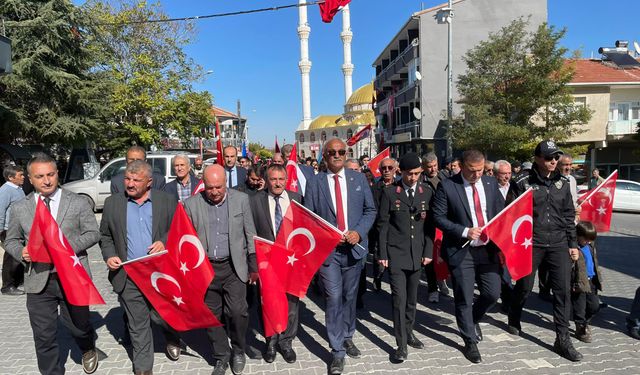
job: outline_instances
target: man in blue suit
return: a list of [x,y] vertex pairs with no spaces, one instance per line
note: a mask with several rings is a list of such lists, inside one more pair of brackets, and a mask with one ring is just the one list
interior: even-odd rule
[[316,175],[307,184],[304,205],[329,222],[345,232],[342,241],[327,258],[319,273],[323,285],[326,301],[325,322],[333,358],[330,368],[330,374],[341,374],[344,368],[345,354],[357,359],[361,354],[352,340],[356,324],[356,298],[358,287],[358,279],[366,260],[367,250],[367,236],[376,216],[376,210],[371,190],[364,174],[343,168],[346,158],[346,144],[341,140],[336,138],[328,141],[323,148],[323,155],[329,169]]
[[[436,227],[443,231],[442,258],[448,263],[453,283],[456,321],[465,345],[463,353],[466,358],[475,364],[481,362],[481,356],[476,344],[482,339],[479,322],[485,314],[496,302],[499,297],[501,289],[499,267],[498,248],[482,233],[482,229],[504,206],[504,200],[498,188],[497,182],[494,177],[483,176],[485,158],[483,154],[476,150],[468,150],[463,153],[461,172],[440,182],[433,203],[432,210]],[[480,295],[474,304],[474,285],[477,281]]]

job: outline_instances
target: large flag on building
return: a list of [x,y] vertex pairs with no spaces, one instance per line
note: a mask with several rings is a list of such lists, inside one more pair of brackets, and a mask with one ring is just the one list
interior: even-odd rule
[[381,176],[381,171],[379,170],[379,166],[382,160],[390,157],[390,148],[388,147],[371,159],[367,165],[369,170],[371,171],[373,175],[377,178]]
[[591,190],[584,196],[579,199],[583,203],[580,203],[581,210],[580,217],[580,221],[589,221],[593,223],[598,233],[609,232],[610,228],[616,184],[618,176],[618,172],[616,169],[610,176],[605,179],[602,183]]
[[325,0],[324,2],[319,4],[322,21],[326,23],[330,23],[333,19],[336,14],[344,7],[349,4],[351,0]]
[[504,256],[505,262],[511,276],[514,281],[530,274],[532,270],[533,206],[533,190],[529,189],[505,208],[486,224],[484,228],[484,232],[489,238],[501,251]]
[[262,312],[265,335],[265,337],[270,337],[276,334],[284,332],[287,328],[288,316],[288,302],[284,285],[280,280],[279,276],[271,263],[271,257],[272,249],[277,245],[267,240],[255,236],[254,239],[260,284]]
[[27,246],[32,262],[51,263],[55,268],[68,303],[77,306],[87,306],[105,303],[91,279],[87,271],[83,266],[56,222],[42,200],[38,199]]
[[369,124],[363,128],[346,141],[348,146],[352,146],[354,145],[361,140],[365,138],[369,137],[372,128],[371,124]]
[[286,189],[295,192],[299,192],[299,181],[297,163],[297,147],[296,143],[294,143],[286,165],[287,179],[286,185]]

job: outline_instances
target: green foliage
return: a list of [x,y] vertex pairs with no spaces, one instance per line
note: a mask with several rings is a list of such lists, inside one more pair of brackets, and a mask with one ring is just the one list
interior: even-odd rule
[[563,56],[568,50],[558,45],[566,30],[556,31],[553,26],[541,24],[535,32],[526,32],[528,21],[519,18],[466,53],[464,60],[467,65],[467,72],[459,77],[458,89],[463,99],[464,118],[463,123],[453,127],[456,148],[475,148],[512,158],[531,155],[536,143],[544,139],[553,139],[560,142],[581,131],[574,125],[588,122],[592,114],[588,108],[575,105],[568,85],[575,72],[570,64],[566,64]]
[[569,155],[574,159],[578,158],[579,157],[584,157],[588,151],[589,147],[589,144],[575,144],[570,146],[566,145],[562,145],[562,149],[564,153]]
[[273,157],[273,153],[265,147],[265,146],[258,142],[251,142],[248,144],[248,148],[254,155],[258,155],[261,158],[265,159]]

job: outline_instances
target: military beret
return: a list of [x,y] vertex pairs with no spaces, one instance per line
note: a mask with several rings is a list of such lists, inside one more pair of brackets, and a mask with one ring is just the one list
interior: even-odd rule
[[399,162],[399,166],[400,170],[405,171],[414,169],[422,167],[421,166],[421,159],[416,153],[410,152],[402,156]]

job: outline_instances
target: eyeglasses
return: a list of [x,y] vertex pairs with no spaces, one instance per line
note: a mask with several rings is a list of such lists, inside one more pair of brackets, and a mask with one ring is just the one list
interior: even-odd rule
[[381,171],[392,170],[395,168],[392,166],[383,166],[379,168]]
[[334,156],[337,154],[338,154],[341,156],[347,155],[346,154],[346,150],[342,149],[340,150],[327,150],[326,152],[328,155],[333,157]]
[[560,155],[559,154],[555,154],[555,155],[548,156],[544,156],[544,160],[546,161],[550,161],[554,160],[558,161],[560,159]]

